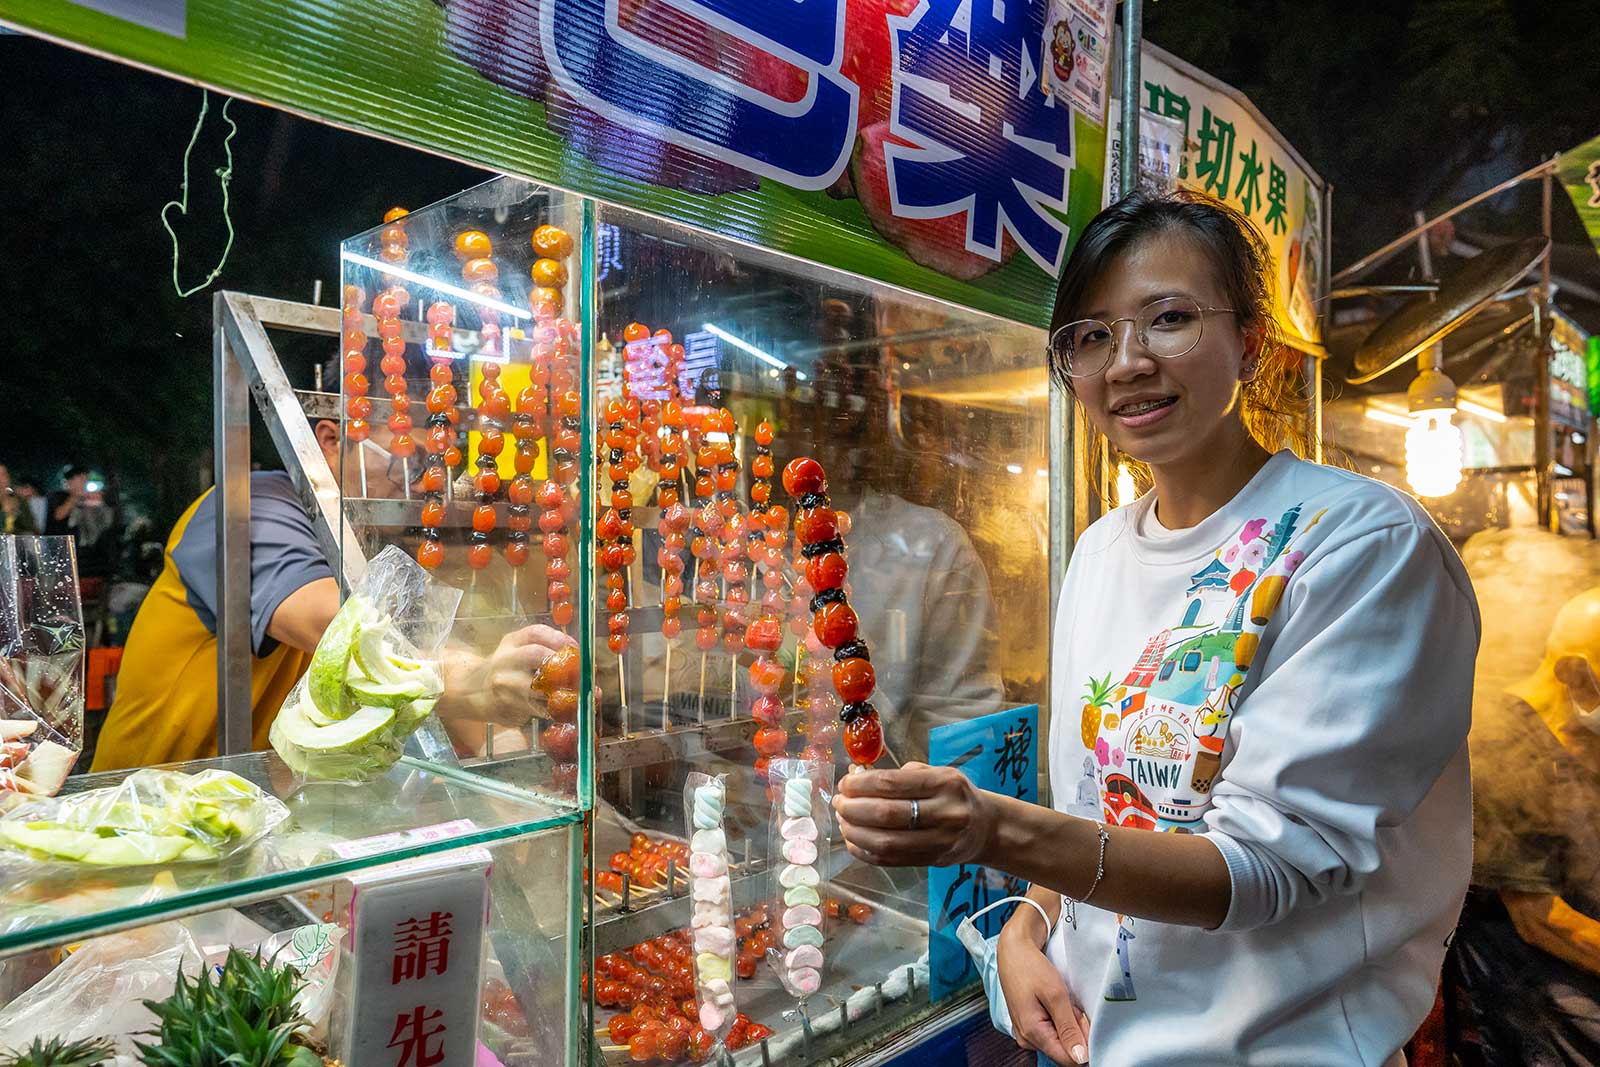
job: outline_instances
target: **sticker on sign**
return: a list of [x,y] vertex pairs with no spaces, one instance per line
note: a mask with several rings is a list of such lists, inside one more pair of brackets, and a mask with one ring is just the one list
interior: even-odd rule
[[90,9],[179,38],[186,37],[186,0],[68,0],[78,6]]

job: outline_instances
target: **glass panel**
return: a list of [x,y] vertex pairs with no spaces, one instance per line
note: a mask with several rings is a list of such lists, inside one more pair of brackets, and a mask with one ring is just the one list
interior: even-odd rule
[[512,179],[498,179],[349,239],[341,246],[345,307],[341,486],[347,551],[368,559],[389,544],[398,544],[464,594],[450,640],[452,654],[473,667],[454,674],[473,690],[436,736],[422,738],[424,754],[442,762],[504,761],[544,749],[553,758],[519,759],[495,772],[529,788],[576,800],[587,785],[587,648],[576,652],[569,676],[533,695],[529,675],[558,630],[581,635],[590,622],[589,572],[578,563],[593,551],[588,468],[587,347],[584,343],[584,210],[579,200]]
[[[176,765],[173,769],[194,772],[213,767],[229,769],[284,800],[290,818],[255,846],[223,861],[134,868],[86,867],[62,874],[33,875],[28,868],[7,864],[7,878],[15,878],[19,869],[27,880],[5,888],[6,906],[0,920],[0,955],[108,929],[189,913],[227,900],[246,900],[305,886],[367,865],[417,857],[468,844],[497,841],[576,818],[570,810],[531,793],[406,758],[382,776],[360,787],[310,784],[296,789],[291,771],[271,752]],[[117,784],[132,770],[69,778],[67,793]],[[337,845],[391,834],[364,857],[339,853]]]
[[[329,1055],[339,1055],[339,1038],[353,1020],[357,1005],[350,1002],[352,882],[331,878],[325,869],[291,889],[181,917],[152,911],[151,915],[170,920],[88,940],[69,955],[52,949],[24,952],[0,962],[0,1045],[20,1048],[36,1036],[75,1039],[110,1036],[127,1055],[155,1020],[140,1003],[169,997],[180,963],[192,975],[201,961],[220,965],[230,946],[248,951],[259,947],[293,961],[311,983],[312,995],[300,1002],[312,1024],[314,1041],[333,1037]],[[582,843],[581,823],[488,844],[489,904],[477,998],[476,1038],[500,1063],[570,1063],[581,1025],[575,1014],[570,903],[575,898],[566,860]],[[441,968],[453,978],[476,957],[476,945],[462,944],[460,925],[448,911],[437,928],[448,943],[419,958],[424,978]],[[459,837],[430,859],[429,869],[482,861],[481,854],[457,850]],[[383,982],[363,985],[359,1005],[374,1011]],[[437,1040],[462,1039],[453,1028]]]
[[[597,427],[646,459],[627,475],[636,557],[600,558],[595,585],[620,584],[618,628],[629,636],[619,655],[596,637],[595,953],[646,960],[691,919],[682,792],[689,771],[727,775],[726,829],[739,938],[738,1010],[771,1029],[769,1057],[801,1057],[804,1038],[796,1004],[759,950],[780,936],[781,897],[769,851],[769,798],[755,768],[756,750],[758,686],[776,687],[785,735],[762,734],[763,751],[796,754],[818,744],[845,770],[824,650],[802,651],[811,611],[788,524],[762,528],[762,498],[795,514],[778,474],[790,459],[813,456],[826,470],[832,507],[848,516],[849,595],[876,672],[875,704],[887,742],[883,765],[926,758],[931,728],[1024,704],[1047,703],[1048,386],[1043,333],[611,208],[600,208],[596,228],[596,409],[621,399],[625,380],[642,410]],[[834,833],[820,851],[825,937],[821,991],[808,1001],[817,1059],[902,1031],[929,1009],[926,872],[878,869],[851,861]],[[636,984],[607,980],[616,963],[597,961],[598,1023],[640,998],[658,971],[676,998],[685,988],[671,966],[622,969]],[[783,628],[774,683],[742,641],[748,626],[767,613]],[[717,508],[723,522],[703,513],[675,541],[663,526],[663,487],[689,508]],[[686,471],[673,478],[666,413],[670,402],[681,405],[688,429]],[[756,437],[762,421],[773,427],[769,470]],[[733,467],[714,455],[725,429],[732,429]],[[696,453],[704,442],[711,467],[702,483]],[[602,509],[611,489],[609,472],[599,480]],[[806,671],[807,654],[824,666],[822,675]],[[634,341],[664,328],[672,337]]]

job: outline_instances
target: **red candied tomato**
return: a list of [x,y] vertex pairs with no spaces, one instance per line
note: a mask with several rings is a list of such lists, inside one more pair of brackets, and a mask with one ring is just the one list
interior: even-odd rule
[[815,614],[813,620],[813,629],[818,639],[825,648],[834,649],[856,637],[858,624],[856,613],[847,603],[825,603]]
[[765,616],[752,623],[745,635],[746,646],[755,651],[776,652],[782,644],[783,637],[781,623],[776,617]]
[[540,748],[560,763],[569,763],[575,761],[577,754],[578,731],[574,723],[555,723],[543,731],[540,736]]
[[832,508],[818,506],[801,510],[795,520],[797,534],[803,544],[812,544],[835,539],[839,532],[838,516]]
[[829,552],[805,561],[805,577],[814,592],[821,592],[841,587],[846,577],[848,570],[846,559],[841,553]]
[[827,482],[825,473],[820,463],[808,457],[802,457],[791,461],[783,470],[782,480],[785,491],[791,496],[796,497],[825,491]]
[[884,748],[881,726],[876,716],[870,715],[863,715],[846,724],[843,733],[843,742],[846,753],[854,763],[864,766],[871,766],[882,756]]
[[867,659],[851,658],[833,664],[832,679],[834,687],[841,700],[847,703],[855,703],[867,700],[875,689],[875,670]]

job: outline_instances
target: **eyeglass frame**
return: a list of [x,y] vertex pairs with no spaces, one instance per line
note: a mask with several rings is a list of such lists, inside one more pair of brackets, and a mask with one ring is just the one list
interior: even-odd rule
[[[1204,306],[1191,297],[1176,294],[1155,298],[1144,305],[1135,316],[1124,316],[1110,321],[1089,317],[1074,320],[1059,327],[1051,333],[1047,345],[1047,353],[1052,359],[1059,358],[1065,363],[1067,377],[1080,379],[1089,378],[1101,373],[1115,361],[1120,343],[1115,327],[1122,322],[1134,323],[1135,329],[1134,336],[1154,359],[1177,359],[1189,354],[1197,348],[1204,335],[1205,318],[1210,314],[1219,313],[1239,314],[1238,309]],[[1200,332],[1191,346],[1182,352],[1166,355],[1150,351],[1147,338],[1138,335],[1138,317],[1151,307],[1162,302],[1180,298],[1192,301],[1195,307],[1200,313]],[[1058,357],[1056,351],[1056,339],[1069,328],[1087,322],[1097,322],[1105,326],[1110,337],[1111,351],[1104,364],[1092,371],[1081,373],[1074,373],[1071,368],[1071,360],[1067,357]]]

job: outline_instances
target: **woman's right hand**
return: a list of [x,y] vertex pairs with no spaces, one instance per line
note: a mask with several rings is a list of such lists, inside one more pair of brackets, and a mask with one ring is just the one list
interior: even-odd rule
[[[1036,1051],[1061,1064],[1087,1064],[1089,1020],[1078,1008],[1061,975],[1039,947],[1037,937],[1030,934],[1026,926],[1009,921],[998,939],[997,966],[1015,1040],[1024,1049]],[[1038,921],[1031,908],[1019,909],[1018,916],[1026,914]]]

